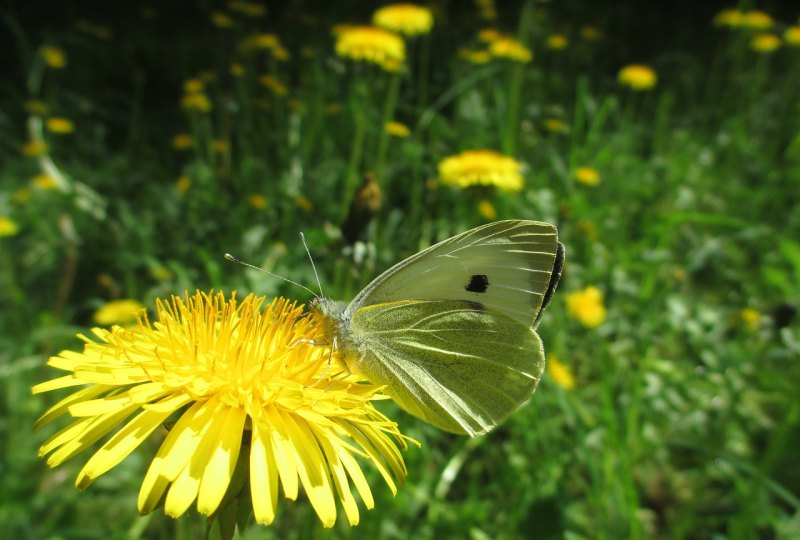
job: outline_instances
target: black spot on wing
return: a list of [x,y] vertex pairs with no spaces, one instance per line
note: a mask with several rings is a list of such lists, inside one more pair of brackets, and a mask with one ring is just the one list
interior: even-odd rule
[[466,284],[465,289],[466,291],[478,293],[485,293],[488,288],[489,284],[488,277],[483,274],[477,274],[471,276],[469,282]]

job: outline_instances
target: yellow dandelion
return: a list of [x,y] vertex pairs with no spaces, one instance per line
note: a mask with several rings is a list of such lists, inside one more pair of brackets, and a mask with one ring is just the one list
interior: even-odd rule
[[56,46],[43,46],[40,50],[40,54],[45,64],[52,69],[61,69],[67,66],[67,57],[63,50]]
[[296,207],[306,212],[310,212],[313,208],[313,203],[307,198],[303,196],[298,196],[294,198],[294,203]]
[[265,16],[267,12],[266,7],[259,3],[240,0],[231,0],[228,4],[228,9],[232,11],[248,17],[257,18]]
[[395,71],[402,67],[405,57],[405,44],[401,37],[396,34],[380,28],[365,26],[355,26],[342,31],[337,35],[335,49],[337,55],[346,58],[374,63],[389,71]]
[[724,9],[715,15],[712,22],[713,25],[719,27],[727,27],[732,28],[740,26],[742,23],[743,14],[741,11],[734,9]]
[[36,140],[34,141],[28,141],[22,148],[22,155],[29,157],[34,157],[42,155],[46,153],[48,149],[46,144],[42,141]]
[[784,33],[784,41],[787,45],[796,47],[800,45],[800,26],[795,25],[787,28]]
[[756,30],[765,30],[770,28],[774,25],[774,21],[770,15],[762,11],[755,10],[744,13],[741,18],[740,25],[745,28]]
[[595,328],[601,325],[605,321],[606,315],[606,309],[603,302],[603,294],[597,287],[589,286],[582,290],[571,293],[566,296],[567,311],[570,316],[574,318],[584,326],[588,328]]
[[264,87],[271,91],[274,95],[279,96],[286,96],[288,93],[288,89],[285,84],[280,81],[275,77],[271,75],[263,75],[258,78],[260,84]]
[[279,46],[271,49],[272,57],[281,62],[284,62],[290,59],[291,56],[289,52],[284,46]]
[[512,192],[521,190],[523,186],[523,178],[521,172],[521,164],[514,159],[493,150],[468,150],[456,155],[447,157],[438,164],[439,177],[442,184],[464,188],[472,185],[493,186],[504,191]]
[[4,237],[13,236],[18,234],[19,228],[18,224],[10,218],[5,216],[0,216],[0,237]]
[[181,105],[184,109],[197,111],[205,113],[210,111],[212,108],[211,100],[203,93],[191,93],[183,96],[181,100]]
[[548,374],[556,384],[566,390],[571,390],[575,388],[576,384],[575,378],[570,367],[561,362],[555,354],[551,354],[547,355],[546,368]]
[[491,60],[491,56],[488,51],[484,50],[474,50],[466,48],[461,48],[458,53],[461,58],[470,63],[477,65],[481,65],[486,64]]
[[494,28],[486,28],[478,32],[477,37],[480,42],[488,43],[500,38],[503,36],[501,32]]
[[373,24],[384,29],[408,36],[414,36],[429,33],[433,26],[433,15],[430,9],[418,5],[401,3],[388,5],[377,10],[373,15]]
[[259,210],[264,210],[267,206],[267,199],[263,195],[257,194],[250,194],[247,198],[248,204],[254,209]]
[[779,49],[782,43],[780,38],[777,35],[769,33],[763,33],[765,34],[760,34],[753,37],[750,43],[750,48],[755,51],[761,53],[771,53]]
[[566,48],[569,44],[568,38],[562,34],[553,34],[548,37],[546,44],[549,49],[556,50],[562,50]]
[[385,124],[384,129],[386,133],[392,136],[400,138],[405,138],[409,136],[410,132],[409,128],[404,124],[400,122],[394,121],[390,121]]
[[198,78],[192,78],[184,81],[183,85],[183,89],[186,94],[194,94],[203,92],[205,84],[202,79]]
[[191,179],[188,175],[180,176],[176,182],[176,190],[182,194],[186,193],[191,186]]
[[232,17],[225,13],[220,11],[214,11],[211,15],[211,21],[214,26],[225,29],[232,28],[234,24],[234,21]]
[[489,53],[494,57],[507,59],[515,62],[526,63],[530,62],[532,58],[532,52],[523,44],[515,38],[508,36],[503,36],[491,41],[488,46]]
[[589,25],[585,25],[580,28],[579,32],[582,39],[586,41],[593,42],[599,41],[602,37],[602,33],[597,27]]
[[138,301],[133,299],[121,299],[108,302],[95,311],[93,318],[96,323],[103,326],[118,325],[127,325],[136,321],[141,311],[146,307]]
[[241,44],[241,48],[248,51],[255,50],[266,50],[273,49],[280,46],[280,41],[277,35],[270,33],[258,34],[249,36],[244,39]]
[[[279,297],[266,304],[264,297],[249,296],[242,300],[198,292],[194,296],[157,302],[157,322],[151,323],[144,315],[136,328],[93,329],[94,341],[85,336],[83,352],[65,351],[49,360],[50,365],[68,374],[32,387],[34,393],[74,387],[81,387],[48,410],[36,423],[37,428],[69,413],[73,421],[41,445],[40,454],[52,468],[104,439],[76,477],[76,486],[83,490],[137,449],[155,431],[169,421],[170,426],[146,473],[138,496],[138,511],[145,515],[163,504],[166,514],[177,518],[193,505],[205,516],[223,511],[226,500],[237,498],[248,488],[256,522],[269,525],[275,518],[280,490],[287,499],[297,500],[301,487],[325,527],[333,526],[337,518],[337,499],[351,525],[359,522],[359,509],[353,493],[353,487],[369,510],[375,503],[361,465],[367,463],[376,468],[394,494],[407,475],[400,450],[408,445],[394,422],[376,410],[372,402],[383,398],[378,388],[343,370],[332,349],[313,343],[321,338],[314,320],[302,314],[302,308]],[[231,482],[236,471],[250,471],[242,482]]]
[[759,328],[762,317],[761,312],[753,308],[744,308],[739,311],[739,319],[745,328],[750,331],[755,331]]
[[580,167],[575,170],[574,175],[575,180],[581,184],[593,186],[598,184],[600,181],[600,176],[598,171],[590,167]]
[[244,75],[245,69],[243,65],[237,62],[233,62],[229,68],[229,72],[232,76],[236,77],[240,77]]
[[68,119],[64,118],[57,117],[53,117],[46,120],[46,129],[50,132],[56,134],[68,134],[74,132],[74,125],[72,121]]
[[41,174],[36,176],[32,179],[32,183],[36,188],[44,190],[55,190],[59,188],[59,184],[57,180],[52,176],[48,174]]
[[25,101],[23,105],[25,111],[32,115],[45,116],[49,111],[49,107],[44,101],[31,99]]
[[193,142],[192,137],[188,134],[184,133],[180,133],[175,135],[172,139],[172,146],[177,150],[185,150],[191,147]]
[[496,220],[497,216],[497,211],[495,207],[492,202],[487,199],[481,199],[478,204],[478,212],[484,219],[488,221],[492,221]]
[[657,76],[654,70],[648,66],[637,64],[632,64],[621,69],[618,75],[618,79],[619,83],[636,91],[640,91],[652,89],[657,84]]
[[150,275],[155,279],[159,281],[165,281],[172,278],[173,274],[171,270],[167,267],[160,264],[158,264],[150,269]]
[[567,123],[562,120],[558,118],[547,118],[543,121],[543,125],[546,130],[552,133],[560,134],[564,134],[569,133],[570,127]]

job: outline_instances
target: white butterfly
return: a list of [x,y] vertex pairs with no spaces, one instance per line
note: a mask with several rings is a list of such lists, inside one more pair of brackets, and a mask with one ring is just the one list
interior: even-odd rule
[[530,398],[542,374],[545,361],[542,343],[535,328],[559,281],[565,253],[554,225],[528,220],[499,221],[475,228],[430,247],[390,268],[367,286],[349,304],[319,297],[311,303],[311,311],[319,316],[325,337],[338,349],[347,369],[360,373],[373,383],[386,386],[386,392],[408,412],[446,431],[476,436],[490,431]]

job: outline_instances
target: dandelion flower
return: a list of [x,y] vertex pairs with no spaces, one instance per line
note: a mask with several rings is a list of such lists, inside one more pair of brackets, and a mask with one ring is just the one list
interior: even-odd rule
[[74,125],[72,121],[65,118],[53,117],[46,120],[46,127],[49,132],[56,134],[68,134],[74,132]]
[[47,114],[49,110],[48,106],[44,101],[31,99],[24,102],[24,109],[30,114],[34,115],[43,116]]
[[22,148],[22,155],[29,157],[34,157],[42,155],[46,153],[48,149],[46,144],[42,141],[37,140],[27,142]]
[[412,4],[391,4],[378,9],[373,16],[373,24],[384,29],[408,36],[413,36],[430,33],[433,23],[433,16],[430,9]]
[[186,193],[191,186],[191,179],[188,175],[180,176],[176,182],[176,190],[181,194]]
[[122,299],[108,302],[99,308],[94,314],[94,320],[98,325],[108,326],[118,324],[123,325],[132,323],[136,321],[140,311],[145,309],[145,306],[136,300],[130,299]]
[[569,42],[568,39],[565,35],[561,34],[553,34],[548,37],[546,42],[549,49],[556,50],[562,50],[568,47]]
[[437,165],[441,184],[462,187],[462,188],[474,185],[493,186],[505,191],[520,191],[523,186],[523,178],[521,172],[521,164],[514,159],[492,150],[468,150],[456,155],[445,158]]
[[544,128],[548,131],[552,133],[561,134],[569,133],[570,129],[569,125],[561,119],[557,118],[548,118],[543,121]]
[[310,212],[313,208],[313,203],[307,198],[303,196],[298,196],[294,198],[294,203],[297,208],[306,212]]
[[547,372],[556,384],[566,390],[574,389],[576,385],[575,379],[571,369],[565,364],[561,362],[555,354],[550,354],[547,358],[546,366]]
[[787,45],[796,47],[800,45],[800,26],[794,25],[796,26],[791,26],[786,29],[784,35],[784,40]]
[[17,234],[19,230],[19,227],[15,221],[8,217],[4,216],[0,216],[0,237],[4,237],[13,236]]
[[60,186],[57,180],[52,176],[48,174],[41,174],[36,176],[32,179],[32,183],[36,188],[44,190],[57,190]]
[[779,49],[782,43],[779,37],[770,33],[763,33],[765,34],[760,34],[753,37],[750,44],[751,49],[760,53],[771,53]]
[[56,46],[43,46],[40,50],[40,54],[45,64],[52,69],[61,69],[67,66],[67,59],[66,55],[62,49]]
[[754,331],[758,330],[762,317],[761,312],[753,308],[744,308],[739,311],[739,319],[745,328],[750,331]]
[[242,0],[231,0],[228,4],[228,8],[232,11],[251,18],[259,18],[265,16],[267,12],[266,7],[259,3]]
[[184,109],[191,110],[195,110],[203,113],[208,112],[212,109],[212,104],[208,97],[203,93],[190,93],[183,96],[181,100],[181,105]]
[[248,203],[251,208],[258,210],[264,210],[267,206],[267,198],[260,194],[250,194],[247,198]]
[[581,184],[593,186],[598,184],[600,181],[600,176],[597,170],[589,167],[580,167],[575,170],[574,175],[575,180]]
[[490,42],[488,48],[490,54],[497,58],[502,58],[521,63],[529,63],[532,59],[532,52],[524,44],[512,37],[508,36],[502,36]]
[[280,41],[277,35],[270,33],[260,34],[252,35],[244,39],[244,40],[241,44],[241,48],[245,50],[270,50],[280,46]]
[[566,296],[567,311],[569,315],[577,320],[584,326],[588,328],[595,328],[601,325],[605,321],[606,315],[606,309],[603,302],[603,293],[596,287],[590,286],[580,291],[577,291]]
[[52,407],[37,421],[36,428],[69,412],[74,421],[41,445],[40,453],[53,468],[113,432],[79,472],[75,485],[83,490],[135,450],[154,430],[168,422],[171,426],[149,467],[138,495],[138,510],[145,515],[163,504],[166,514],[178,518],[193,504],[204,515],[216,514],[227,497],[237,497],[242,484],[231,481],[235,471],[249,470],[249,488],[256,522],[269,525],[275,518],[280,486],[287,499],[297,499],[301,485],[324,527],[335,525],[338,499],[350,524],[357,524],[360,518],[353,487],[368,509],[375,503],[357,457],[375,466],[393,492],[407,474],[399,448],[407,445],[395,424],[374,408],[372,401],[383,397],[377,388],[342,370],[329,348],[312,343],[321,336],[313,318],[302,315],[302,308],[279,297],[264,306],[265,298],[249,295],[243,300],[198,292],[189,298],[157,303],[158,323],[143,317],[137,328],[93,329],[95,341],[81,336],[85,343],[83,352],[65,351],[49,360],[50,365],[69,374],[35,386],[34,393],[79,386],[78,390]]
[[384,128],[386,133],[392,136],[400,138],[405,138],[410,135],[410,131],[408,127],[404,123],[394,121],[390,121],[385,124]]
[[277,96],[284,96],[288,95],[288,89],[285,84],[280,81],[275,77],[271,75],[265,74],[267,75],[261,75],[258,80],[261,85],[272,93]]
[[487,199],[481,199],[478,204],[478,210],[480,214],[484,219],[488,221],[492,221],[496,220],[497,216],[497,211],[495,207],[492,202]]
[[233,27],[234,21],[232,17],[225,13],[220,11],[214,11],[211,15],[211,21],[213,25],[219,28],[228,29]]
[[774,25],[774,21],[770,15],[762,11],[754,10],[755,11],[750,11],[743,14],[740,21],[740,26],[750,29],[757,30],[765,30],[770,28]]
[[362,26],[357,26],[344,29],[338,33],[335,48],[337,55],[355,60],[361,60],[377,64],[387,71],[397,71],[402,65],[405,60],[405,44],[401,37],[391,32],[376,27]]
[[741,11],[734,9],[725,9],[715,15],[712,22],[714,26],[734,28],[740,26],[742,22],[743,14]]
[[175,135],[172,139],[172,146],[177,150],[186,150],[192,146],[192,137],[188,134],[184,133],[180,133]]
[[466,48],[461,48],[458,52],[459,56],[463,59],[468,62],[477,65],[481,65],[486,64],[491,61],[491,56],[488,51],[484,50],[474,50]]
[[480,31],[479,31],[477,36],[478,40],[485,43],[489,43],[502,37],[502,33],[498,30],[494,28],[486,28]]
[[596,26],[587,25],[580,28],[580,35],[582,39],[586,41],[593,42],[599,41],[602,37],[602,33]]
[[632,64],[621,69],[618,75],[618,80],[620,84],[627,86],[636,91],[648,90],[653,88],[657,82],[657,76],[654,70],[648,66],[636,64]]

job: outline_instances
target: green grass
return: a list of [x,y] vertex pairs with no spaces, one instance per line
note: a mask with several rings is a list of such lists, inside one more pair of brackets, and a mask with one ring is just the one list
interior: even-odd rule
[[[241,538],[772,538],[800,537],[800,481],[796,461],[800,440],[800,326],[790,317],[800,300],[800,141],[796,84],[800,69],[800,48],[787,45],[770,55],[749,50],[750,31],[712,28],[710,12],[683,14],[671,39],[644,35],[614,7],[590,3],[497,3],[499,21],[481,22],[472,3],[435,3],[435,31],[407,44],[408,70],[395,74],[335,56],[330,29],[336,23],[369,21],[372,4],[348,3],[346,18],[323,5],[289,2],[260,19],[234,14],[230,30],[210,24],[211,5],[193,3],[164,8],[152,18],[135,5],[94,12],[76,2],[44,17],[7,7],[0,21],[13,40],[0,89],[0,213],[19,225],[19,234],[0,238],[0,533],[14,539],[195,538],[205,533],[205,518],[192,511],[176,522],[159,511],[139,518],[135,500],[143,474],[160,441],[156,436],[83,493],[71,485],[88,453],[50,471],[36,453],[50,431],[32,433],[33,422],[58,396],[30,395],[30,386],[58,375],[44,363],[61,349],[81,346],[74,335],[91,327],[93,310],[114,298],[136,298],[152,308],[155,298],[207,288],[310,299],[304,290],[223,260],[226,252],[315,289],[314,275],[297,234],[304,231],[326,295],[347,300],[387,267],[434,242],[487,221],[477,210],[480,199],[491,200],[500,219],[521,218],[554,222],[568,253],[562,284],[539,328],[547,351],[572,369],[577,386],[567,391],[546,375],[531,402],[490,435],[472,440],[442,433],[382,402],[381,408],[423,446],[407,450],[408,480],[396,496],[367,468],[377,503],[352,530],[342,514],[332,532],[322,528],[307,500],[281,501],[274,525],[246,527]],[[471,147],[504,150],[525,165],[526,188],[518,194],[436,187],[437,162]],[[477,47],[476,32],[490,24],[516,36],[534,51],[534,60],[525,65],[499,60],[476,66],[459,58],[459,47]],[[362,223],[355,246],[340,235],[357,187],[367,172],[375,173],[384,200],[379,212]],[[602,289],[608,316],[599,328],[587,329],[566,312],[565,297],[590,285]],[[652,65],[660,79],[653,90],[635,93],[616,84],[618,68],[633,62]],[[246,35],[274,31],[292,57],[280,62],[266,52],[246,54],[237,46]],[[50,116],[72,119],[76,131],[60,136],[43,129],[23,105],[29,98],[46,102]],[[211,112],[181,109],[182,83],[205,74]],[[69,58],[65,69],[46,68],[37,52],[42,44],[59,45]],[[42,190],[30,183],[46,166],[66,177],[67,190]],[[602,175],[597,187],[577,183],[572,174],[580,166],[591,166]],[[23,157],[21,146],[39,136],[49,144],[45,158]],[[79,19],[109,27],[113,36],[103,40],[74,27]],[[406,123],[409,138],[386,138],[381,127],[388,118]],[[268,73],[286,85],[287,95],[274,95],[257,78]],[[563,31],[571,42],[563,52],[546,49],[546,38]],[[600,42],[581,40],[578,28],[588,22],[604,32]],[[177,151],[170,142],[178,132],[191,135],[192,147]],[[647,7],[642,16],[673,25],[659,7]],[[546,119],[559,118],[569,129],[557,134],[544,128]],[[778,36],[797,14],[775,14]],[[752,327],[741,321],[744,307],[762,314]],[[247,203],[254,193],[267,198],[263,210]],[[192,183],[184,193],[175,186],[182,175]],[[229,74],[232,61],[245,68],[240,77]],[[221,152],[210,149],[215,140],[227,141]]]

